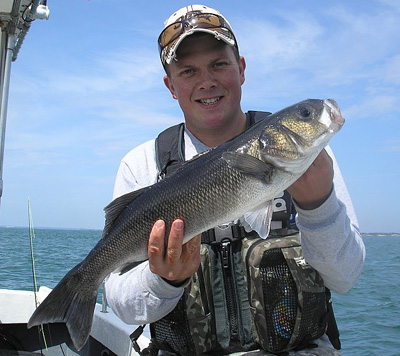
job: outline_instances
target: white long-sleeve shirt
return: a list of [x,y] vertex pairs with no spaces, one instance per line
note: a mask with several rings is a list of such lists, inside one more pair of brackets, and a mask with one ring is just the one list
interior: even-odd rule
[[[297,225],[300,231],[304,257],[322,276],[327,287],[338,293],[345,293],[355,284],[360,275],[365,257],[365,248],[358,228],[358,224],[352,203],[340,171],[331,149],[326,147],[328,154],[332,157],[334,166],[334,189],[328,199],[319,207],[313,210],[304,210],[296,206],[297,212]],[[136,324],[149,323],[158,320],[173,310],[183,293],[183,287],[176,287],[172,286],[150,271],[147,261],[122,275],[115,273],[110,274],[106,280],[107,300],[113,311],[125,322],[129,324]],[[155,157],[155,141],[151,140],[133,149],[122,160],[117,174],[113,195],[114,199],[124,194],[157,183],[158,172]],[[186,159],[190,159],[195,155],[209,149],[194,137],[191,133],[185,130],[184,138]]]

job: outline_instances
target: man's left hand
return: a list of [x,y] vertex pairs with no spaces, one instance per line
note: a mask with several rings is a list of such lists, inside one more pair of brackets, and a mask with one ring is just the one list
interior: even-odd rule
[[333,163],[331,158],[324,149],[322,150],[308,169],[299,179],[287,189],[299,207],[306,210],[310,210],[318,208],[330,196],[333,186]]

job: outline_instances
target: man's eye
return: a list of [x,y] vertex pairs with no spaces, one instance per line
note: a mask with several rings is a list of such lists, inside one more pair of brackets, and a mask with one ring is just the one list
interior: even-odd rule
[[215,67],[222,67],[226,65],[228,63],[224,62],[217,62],[216,64],[215,62]]
[[185,75],[189,75],[195,72],[194,71],[193,69],[187,69],[181,72],[183,73],[181,74]]

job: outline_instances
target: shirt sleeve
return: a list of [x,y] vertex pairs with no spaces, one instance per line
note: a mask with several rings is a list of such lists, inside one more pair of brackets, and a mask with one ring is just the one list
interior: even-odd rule
[[317,270],[323,278],[326,286],[337,293],[344,293],[354,286],[360,276],[365,258],[365,247],[359,230],[358,223],[352,202],[332,151],[328,146],[327,151],[333,160],[334,170],[334,188],[329,198],[319,207],[313,210],[304,210],[296,206],[297,214],[296,222],[301,234],[301,240],[304,256],[307,262]]
[[174,309],[183,293],[183,287],[175,287],[169,284],[157,275],[152,273],[147,260],[129,271],[121,275],[118,273],[111,273],[106,279],[105,283],[107,299],[109,305],[116,315],[127,324],[137,324],[150,323],[160,319]]

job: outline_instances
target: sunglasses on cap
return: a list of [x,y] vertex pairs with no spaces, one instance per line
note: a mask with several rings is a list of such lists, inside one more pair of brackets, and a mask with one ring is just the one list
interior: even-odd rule
[[158,45],[160,54],[164,49],[164,48],[170,45],[184,33],[194,30],[199,29],[214,31],[216,32],[216,36],[220,35],[224,37],[225,42],[236,46],[236,41],[231,28],[227,22],[225,21],[223,17],[216,14],[206,13],[194,13],[189,17],[177,22],[173,23],[165,28],[161,33],[158,39]]

